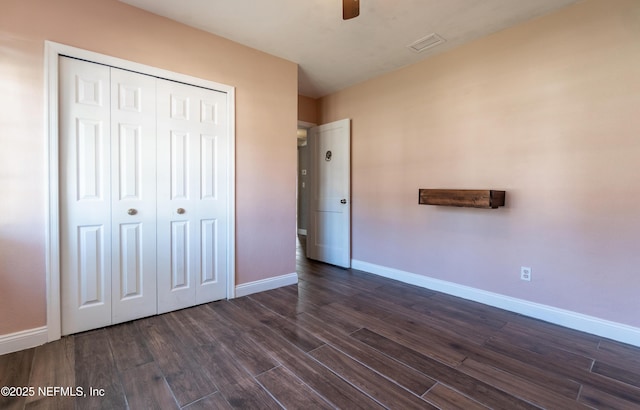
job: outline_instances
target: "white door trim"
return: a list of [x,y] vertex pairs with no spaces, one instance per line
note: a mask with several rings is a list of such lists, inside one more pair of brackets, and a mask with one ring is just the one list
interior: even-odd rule
[[47,140],[46,159],[48,165],[46,178],[48,182],[46,225],[46,281],[47,303],[47,341],[59,340],[61,336],[60,282],[60,259],[59,192],[58,80],[58,58],[62,55],[94,62],[201,87],[221,91],[227,93],[229,134],[228,162],[228,207],[229,215],[228,244],[226,257],[228,270],[227,287],[227,298],[235,298],[235,129],[235,88],[230,86],[121,59],[49,41],[45,41],[45,136]]

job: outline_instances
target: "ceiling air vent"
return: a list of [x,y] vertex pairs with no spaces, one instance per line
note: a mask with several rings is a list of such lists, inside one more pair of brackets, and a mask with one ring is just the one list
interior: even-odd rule
[[432,33],[423,38],[422,38],[407,46],[408,48],[417,53],[421,52],[445,42],[446,40],[440,37],[437,33]]

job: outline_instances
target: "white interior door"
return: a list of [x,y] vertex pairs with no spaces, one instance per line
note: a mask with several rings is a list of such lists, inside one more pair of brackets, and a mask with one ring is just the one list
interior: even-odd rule
[[226,240],[228,225],[227,199],[228,186],[227,164],[228,134],[226,94],[164,80],[158,80],[158,289],[158,313],[161,313],[223,298],[226,294]]
[[308,144],[310,151],[310,166],[311,170],[310,187],[311,196],[310,203],[311,208],[307,239],[307,257],[342,267],[350,267],[350,152],[350,119],[346,119],[311,128],[308,134]]
[[115,68],[111,68],[111,172],[112,206],[111,214],[112,224],[112,274],[111,278],[112,294],[112,323],[118,323],[156,314],[157,305],[156,300],[156,78]]
[[61,268],[61,290],[62,334],[69,334],[111,324],[111,214],[110,107],[110,67],[62,57],[60,63],[60,178],[60,204]]

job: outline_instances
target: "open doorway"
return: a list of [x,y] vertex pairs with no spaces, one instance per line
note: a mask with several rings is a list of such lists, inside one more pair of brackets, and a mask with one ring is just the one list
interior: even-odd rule
[[309,180],[309,153],[307,141],[307,136],[308,130],[317,124],[299,121],[297,132],[297,178],[296,201],[296,256],[299,262],[306,258],[306,239],[309,220],[310,199]]
[[308,224],[309,204],[310,197],[309,192],[309,155],[307,141],[307,133],[309,128],[315,126],[315,124],[298,121],[297,140],[297,189],[296,193],[297,199],[296,211],[297,215],[296,223],[297,235],[306,236]]
[[297,219],[297,234],[299,243],[303,235],[306,243],[306,256],[312,259],[346,268],[350,267],[350,119],[344,119],[319,126],[299,123],[298,132]]

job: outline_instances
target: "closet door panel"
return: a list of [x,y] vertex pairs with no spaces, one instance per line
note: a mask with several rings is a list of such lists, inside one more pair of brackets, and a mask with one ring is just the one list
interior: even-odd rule
[[227,263],[226,259],[228,226],[228,174],[227,176],[229,133],[227,119],[227,107],[226,94],[208,90],[198,89],[196,94],[199,108],[198,128],[200,153],[198,172],[200,181],[199,199],[197,205],[199,224],[199,243],[201,251],[196,291],[196,303],[204,303],[226,297]]
[[193,220],[193,203],[197,196],[198,182],[192,166],[193,156],[198,150],[192,127],[192,118],[196,115],[195,106],[188,86],[168,81],[158,80],[157,86],[158,96],[157,104],[158,120],[157,150],[158,166],[158,197],[157,202],[158,218],[157,222],[158,234],[158,312],[162,313],[195,305],[195,277],[197,261],[194,256],[197,241],[194,237]]
[[111,97],[112,207],[112,289],[113,305],[112,310],[113,324],[156,314],[157,310],[156,293],[156,78],[115,68],[111,68]]
[[226,197],[220,193],[225,192],[226,170],[226,159],[221,155],[226,149],[228,131],[220,119],[226,115],[226,94],[164,80],[158,80],[158,293],[158,311],[164,312],[224,298],[226,294],[226,272],[225,243],[227,224]]
[[59,119],[60,161],[61,308],[62,318],[62,334],[65,335],[111,324],[111,242],[111,225],[110,221],[111,201],[110,178],[110,73],[108,67],[83,61],[61,57],[59,69],[60,115]]

